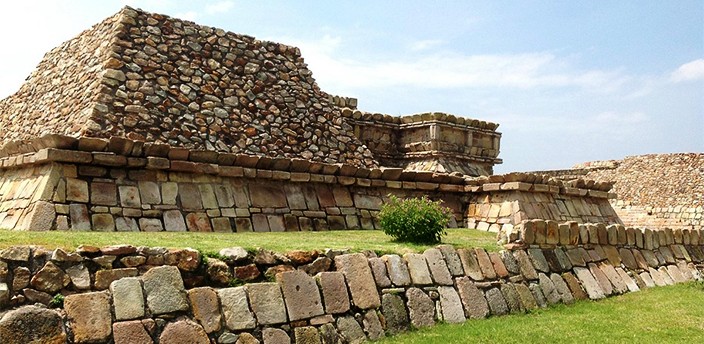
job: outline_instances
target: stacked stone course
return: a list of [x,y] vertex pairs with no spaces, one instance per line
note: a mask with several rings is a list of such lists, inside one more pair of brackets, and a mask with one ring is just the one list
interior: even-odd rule
[[[215,343],[356,343],[395,334],[413,328],[431,326],[440,321],[452,323],[512,313],[521,313],[559,303],[571,303],[576,300],[597,299],[651,287],[700,279],[704,265],[703,237],[698,230],[643,230],[614,225],[532,220],[516,225],[513,232],[504,233],[509,249],[499,252],[488,252],[480,248],[457,248],[441,245],[419,253],[377,255],[372,252],[356,253],[328,250],[324,253],[299,251],[280,254],[264,250],[248,252],[241,248],[222,249],[218,258],[203,258],[197,251],[128,246],[80,247],[76,252],[48,251],[38,247],[13,247],[0,251],[0,309],[25,303],[49,303],[53,295],[60,292],[66,295],[62,312],[35,306],[26,306],[6,312],[0,321],[0,336],[4,343],[22,343],[27,337],[57,343],[172,343],[176,342]],[[226,286],[233,276],[255,282],[239,286]],[[43,325],[35,327],[16,326],[19,322],[43,319]],[[267,275],[276,282],[262,282],[262,275]]]
[[704,153],[677,153],[675,154],[653,154],[627,157],[621,160],[596,161],[577,165],[569,170],[547,171],[534,172],[548,175],[565,180],[582,180],[586,179],[612,183],[614,192],[619,197],[612,200],[612,205],[625,225],[632,226],[641,226],[655,228],[675,227],[704,229]]

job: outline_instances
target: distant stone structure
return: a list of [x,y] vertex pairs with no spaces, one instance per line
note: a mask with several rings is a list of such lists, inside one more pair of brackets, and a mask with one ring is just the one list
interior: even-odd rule
[[538,175],[516,174],[493,176],[493,165],[501,163],[498,124],[441,113],[427,113],[396,117],[357,110],[357,99],[330,95],[320,90],[297,48],[126,7],[116,14],[49,52],[19,91],[0,103],[0,228],[24,230],[176,231],[282,231],[378,228],[377,214],[390,193],[402,197],[426,196],[441,201],[455,213],[451,226],[465,226],[499,232],[525,220],[540,218],[565,221],[621,223],[608,202],[610,183],[574,185]]
[[652,154],[626,157],[622,160],[597,161],[579,164],[568,170],[543,171],[533,172],[567,180],[593,180],[614,183],[614,192],[619,196],[611,201],[613,207],[624,224],[628,226],[659,228],[679,228],[704,229],[704,153],[677,153],[673,154]]

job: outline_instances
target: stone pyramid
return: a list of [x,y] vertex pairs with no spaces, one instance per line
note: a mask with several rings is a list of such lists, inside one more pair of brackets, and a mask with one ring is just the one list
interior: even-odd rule
[[342,163],[363,167],[377,167],[378,163],[368,149],[355,135],[338,108],[329,101],[330,96],[319,89],[298,48],[277,43],[267,42],[182,20],[125,7],[121,11],[47,53],[36,69],[16,93],[0,102],[0,147],[11,141],[30,140],[49,134],[104,138],[116,136],[135,140],[167,144],[174,147],[275,157],[296,158],[329,163]]

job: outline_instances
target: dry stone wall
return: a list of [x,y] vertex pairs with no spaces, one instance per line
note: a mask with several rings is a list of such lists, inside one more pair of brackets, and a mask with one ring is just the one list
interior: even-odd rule
[[624,223],[630,226],[642,226],[654,228],[677,227],[701,229],[704,225],[704,153],[678,153],[676,154],[655,154],[627,157],[622,160],[597,161],[576,165],[572,170],[544,171],[539,172],[565,180],[575,180],[586,179],[614,183],[613,191],[618,196],[611,203]]
[[455,116],[443,113],[425,113],[396,117],[375,113],[369,113],[347,108],[342,110],[342,115],[347,118],[354,127],[355,135],[370,149],[381,164],[385,166],[400,167],[411,170],[438,172],[458,172],[472,176],[493,175],[493,165],[503,162],[498,158],[501,134],[496,131],[498,124]]
[[[480,248],[458,248],[442,245],[417,253],[377,255],[372,252],[356,253],[328,250],[324,252],[291,251],[283,255],[261,249],[252,253],[236,247],[221,250],[218,258],[204,258],[197,251],[117,245],[100,248],[83,246],[71,253],[59,249],[48,251],[38,247],[13,247],[0,251],[0,336],[4,343],[25,343],[32,339],[47,343],[310,343],[357,343],[443,322],[454,323],[528,311],[553,305],[587,299],[595,300],[641,289],[701,279],[704,257],[702,232],[686,230],[650,231],[614,225],[532,220],[517,225],[514,231],[505,233],[509,250],[488,252]],[[65,296],[62,309],[45,308],[58,292]],[[241,286],[227,286],[233,277],[252,282]],[[39,326],[19,326],[34,322]]]
[[304,159],[369,167],[378,166],[371,153],[353,134],[352,128],[340,114],[339,108],[331,103],[330,96],[320,90],[297,48],[240,35],[157,14],[127,8],[49,53],[19,92],[0,104],[0,132],[9,133],[3,137],[3,144],[9,140],[30,139],[49,133],[106,138],[117,136],[193,149]]

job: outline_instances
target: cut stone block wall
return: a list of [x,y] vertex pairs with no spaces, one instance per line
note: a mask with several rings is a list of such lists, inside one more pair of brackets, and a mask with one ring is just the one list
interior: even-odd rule
[[[350,343],[377,339],[411,329],[429,326],[441,321],[452,323],[523,312],[584,299],[594,300],[647,288],[701,279],[704,259],[701,231],[675,230],[653,231],[598,224],[580,226],[573,223],[534,220],[517,225],[508,250],[498,252],[442,245],[417,253],[377,255],[373,253],[317,252],[292,251],[284,255],[261,250],[251,254],[238,247],[220,251],[225,261],[212,258],[202,261],[198,251],[125,246],[81,247],[75,252],[47,251],[37,247],[13,247],[0,251],[0,309],[29,304],[49,304],[53,294],[66,295],[62,312],[35,306],[26,306],[4,311],[0,323],[0,335],[6,343],[24,343],[29,338],[59,343],[170,343],[175,342],[216,343],[250,342],[277,343],[341,342]],[[244,271],[266,271],[276,277],[274,282],[253,283],[233,287],[223,286],[222,276],[245,276]],[[16,326],[20,323],[42,319],[42,326]]]
[[614,183],[613,191],[619,197],[612,200],[612,206],[625,225],[655,228],[673,227],[704,229],[704,153],[676,153],[674,154],[653,154],[627,157],[622,160],[597,161],[576,165],[572,170],[542,171],[535,173],[542,173],[565,180],[575,180],[586,179]]
[[39,139],[27,141],[0,150],[3,178],[0,194],[3,201],[0,213],[2,228],[22,230],[171,231],[282,231],[379,228],[375,217],[390,193],[403,198],[424,196],[440,201],[455,214],[448,226],[455,227],[468,223],[473,228],[496,230],[502,226],[514,225],[523,220],[545,217],[554,220],[618,223],[608,202],[610,184],[571,185],[542,176],[519,174],[473,178],[456,173],[452,174],[405,170],[398,168],[361,168],[350,165],[318,163],[300,159],[272,158],[248,155],[194,150],[115,137],[106,139],[49,135]]

